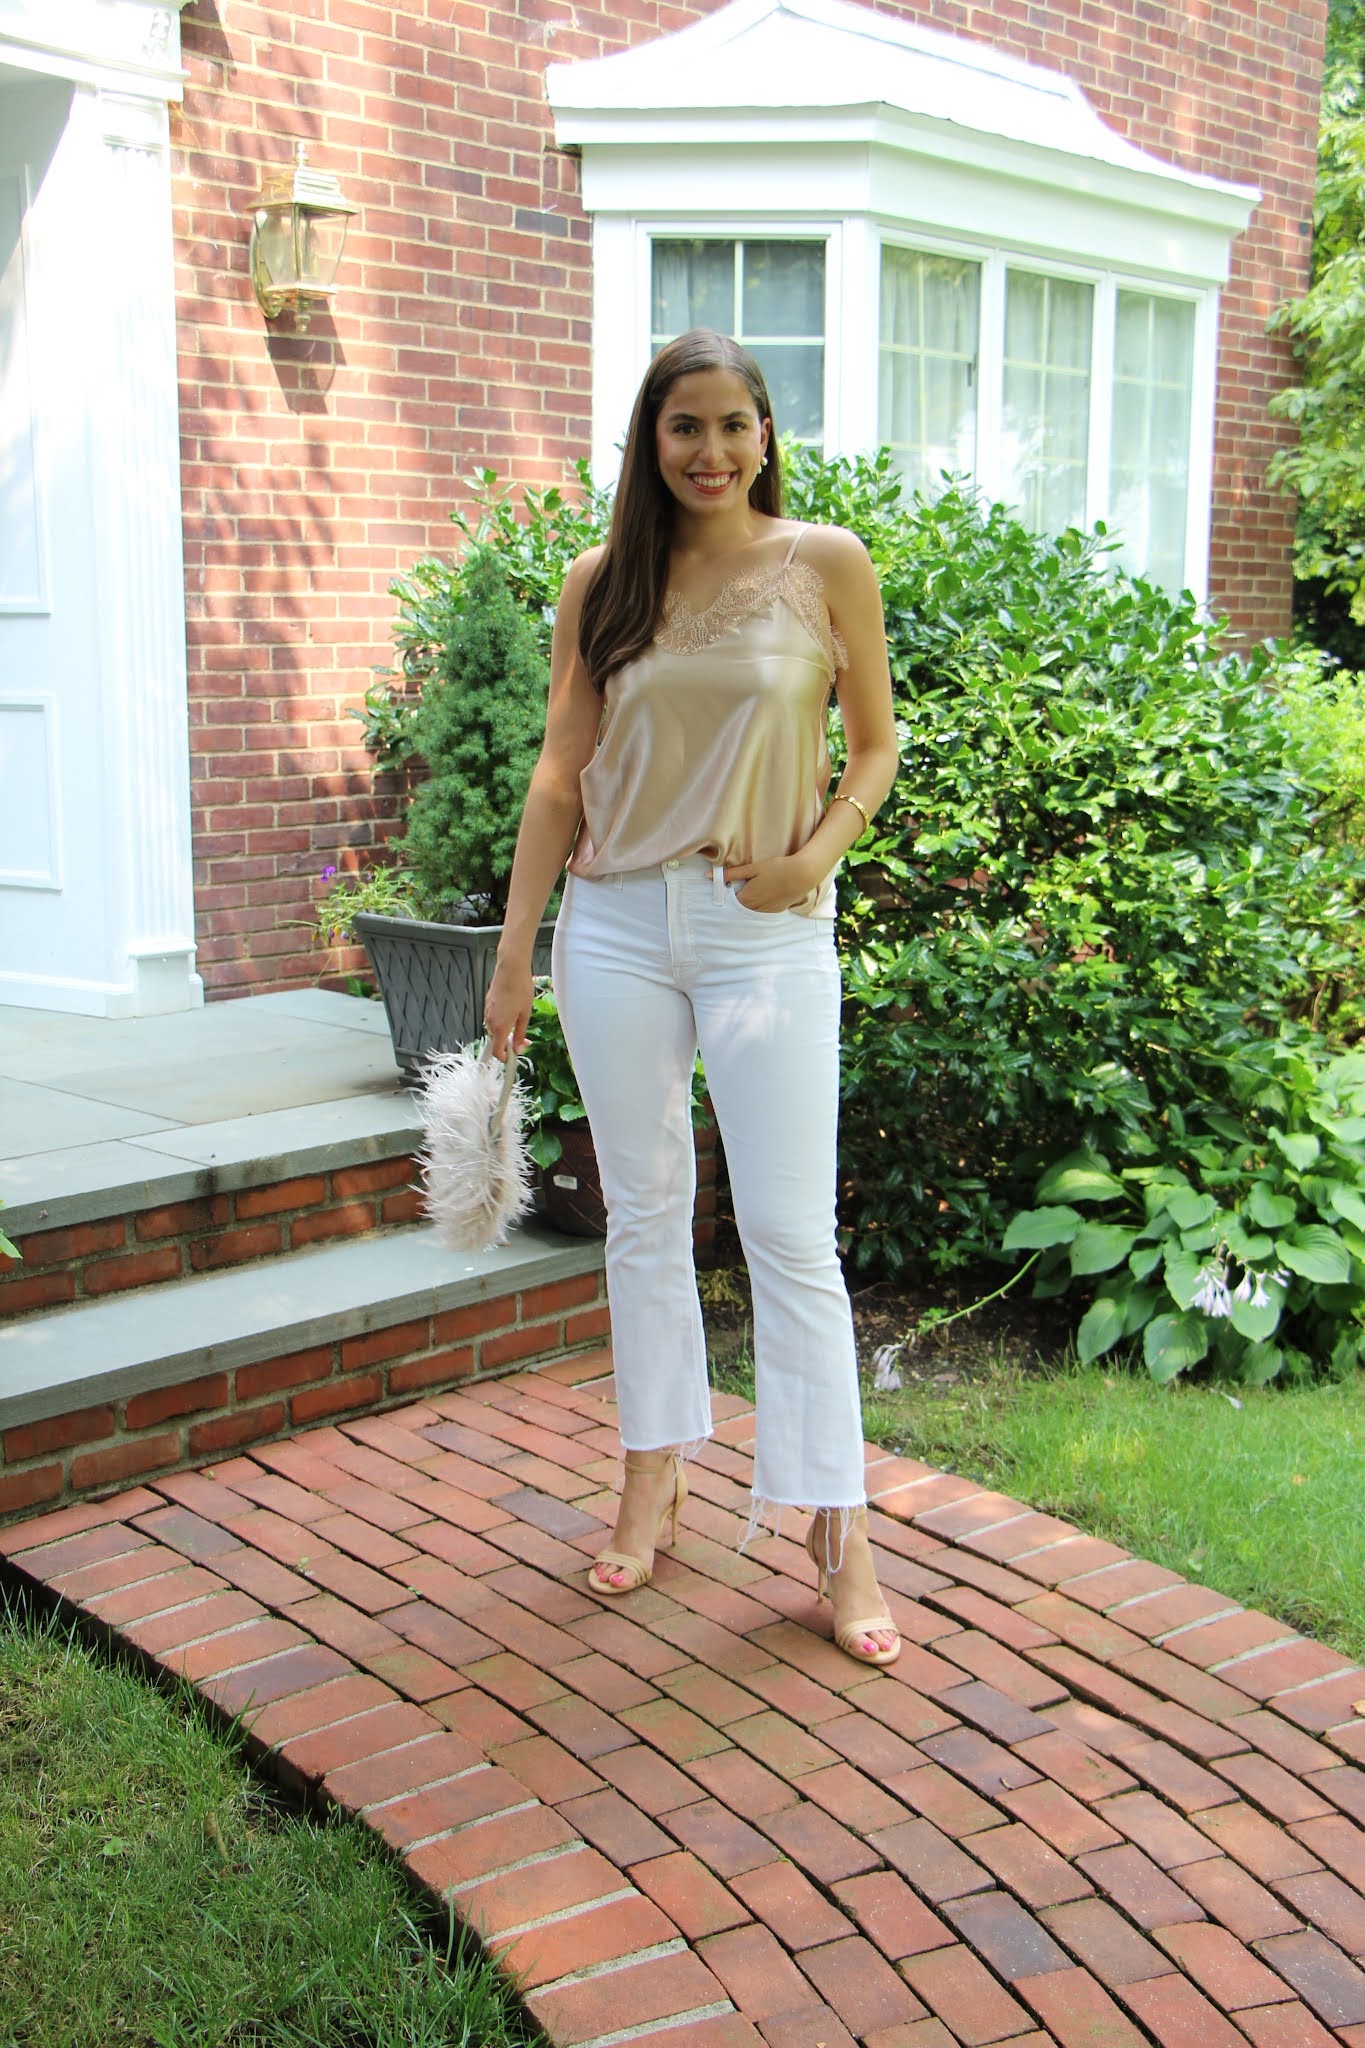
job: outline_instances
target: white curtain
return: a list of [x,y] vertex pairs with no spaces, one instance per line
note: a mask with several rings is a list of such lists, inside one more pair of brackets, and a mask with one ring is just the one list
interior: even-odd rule
[[1122,538],[1121,565],[1176,591],[1185,581],[1195,315],[1191,303],[1122,289],[1117,292],[1111,461],[1111,517]]
[[977,368],[980,295],[980,264],[882,244],[880,316],[879,441],[890,447],[908,487],[932,495],[942,488],[943,471],[974,471],[977,457]]
[[1087,524],[1087,482],[1094,287],[1087,283],[1010,268],[1007,273],[1002,423],[1004,491],[1026,524],[1036,532],[1052,533]]

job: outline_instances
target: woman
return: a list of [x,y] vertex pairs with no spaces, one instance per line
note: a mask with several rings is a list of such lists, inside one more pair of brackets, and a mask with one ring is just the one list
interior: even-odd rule
[[[879,590],[866,550],[849,532],[784,521],[771,406],[758,364],[731,339],[700,328],[667,345],[653,361],[634,406],[608,543],[577,558],[566,577],[556,620],[546,735],[523,815],[486,1025],[498,1056],[523,1045],[532,998],[531,950],[536,928],[566,859],[570,867],[552,953],[558,1008],[595,1141],[608,1213],[606,1262],[625,1479],[614,1537],[588,1574],[592,1591],[611,1598],[647,1582],[664,1525],[686,1496],[681,1461],[712,1430],[704,1342],[692,1257],[693,1156],[689,1085],[699,1043],[725,1149],[738,1226],[753,1286],[757,1418],[752,1528],[784,1503],[815,1509],[807,1543],[843,1649],[870,1665],[892,1662],[900,1643],[878,1588],[867,1538],[861,1421],[851,1314],[834,1244],[839,981],[833,934],[833,870],[891,789],[898,758]],[[824,718],[835,688],[847,743],[847,767],[830,800]]]

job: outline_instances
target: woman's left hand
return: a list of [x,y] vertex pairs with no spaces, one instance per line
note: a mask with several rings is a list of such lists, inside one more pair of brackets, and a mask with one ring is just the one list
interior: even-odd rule
[[800,853],[754,862],[725,865],[724,871],[725,884],[743,883],[737,898],[747,910],[762,913],[778,913],[808,899],[819,884],[821,877],[810,873]]

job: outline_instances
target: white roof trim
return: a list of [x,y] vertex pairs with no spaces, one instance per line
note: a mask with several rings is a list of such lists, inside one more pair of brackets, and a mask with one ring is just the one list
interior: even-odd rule
[[1129,144],[1102,121],[1078,86],[1064,74],[1003,55],[984,44],[919,27],[849,0],[732,0],[692,26],[609,57],[547,67],[546,84],[560,145],[642,145],[652,137],[660,144],[758,142],[767,134],[792,143],[806,133],[812,142],[867,138],[872,123],[881,144],[933,155],[935,134],[958,161],[972,156],[974,138],[996,165],[1002,141],[1018,149],[1039,182],[1069,184],[1102,166],[1099,184],[1153,210],[1219,221],[1233,231],[1244,225],[1261,193],[1255,188],[1190,172]]
[[183,97],[185,75],[180,62],[180,13],[184,0],[39,0],[0,0],[0,73],[56,77],[108,91],[166,101]]

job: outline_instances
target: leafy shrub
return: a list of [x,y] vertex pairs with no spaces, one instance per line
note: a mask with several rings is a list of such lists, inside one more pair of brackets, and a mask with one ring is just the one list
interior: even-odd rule
[[1278,309],[1269,325],[1286,330],[1303,365],[1303,384],[1273,397],[1270,410],[1297,423],[1298,433],[1270,460],[1268,480],[1298,494],[1295,575],[1348,600],[1350,619],[1365,626],[1365,419],[1360,368],[1365,339],[1365,62],[1365,11],[1358,0],[1333,0],[1327,12],[1326,62],[1320,115],[1310,288],[1304,296]]
[[1163,1382],[1206,1360],[1254,1385],[1279,1377],[1306,1378],[1324,1365],[1335,1378],[1347,1377],[1365,1356],[1365,1051],[1329,1056],[1320,1040],[1305,1031],[1292,1039],[1253,1041],[1208,1073],[1206,1093],[1187,1116],[1171,1109],[1156,1137],[1138,1129],[1117,1133],[1111,1156],[1083,1148],[1049,1168],[1036,1187],[1036,1207],[1014,1218],[1003,1241],[1005,1251],[1034,1250],[1040,1259],[1037,1292],[1050,1293],[1103,1276],[1077,1335],[1084,1363],[1140,1336],[1148,1371]]
[[848,859],[840,890],[846,995],[841,1149],[842,1223],[857,1265],[949,1269],[998,1255],[1009,1215],[1028,1201],[1039,1167],[1097,1133],[1153,1133],[1201,1102],[1209,1060],[1228,1060],[1300,1008],[1328,1021],[1356,972],[1347,939],[1359,858],[1318,834],[1316,790],[1298,765],[1274,687],[1280,655],[1261,647],[1239,660],[1193,603],[1110,569],[1104,532],[1042,538],[958,488],[907,507],[885,453],[871,459],[795,462],[790,504],[798,517],[833,520],[862,534],[882,582],[902,757],[900,774],[871,841]]
[[532,1004],[526,1051],[530,1065],[529,1111],[526,1122],[527,1150],[537,1166],[546,1170],[557,1162],[564,1150],[555,1125],[583,1120],[586,1114],[559,1020],[556,998],[548,982],[539,984]]
[[574,465],[578,494],[568,497],[557,488],[522,491],[520,513],[493,469],[482,470],[471,482],[478,513],[472,521],[461,512],[450,515],[471,548],[487,547],[497,553],[515,597],[535,623],[543,653],[548,657],[559,594],[566,571],[578,554],[605,540],[611,513],[611,494],[593,485],[589,462],[581,459]]
[[1365,844],[1365,672],[1329,671],[1321,655],[1303,653],[1284,678],[1281,690],[1285,731],[1300,773],[1318,794],[1323,824],[1337,837],[1358,847]]

